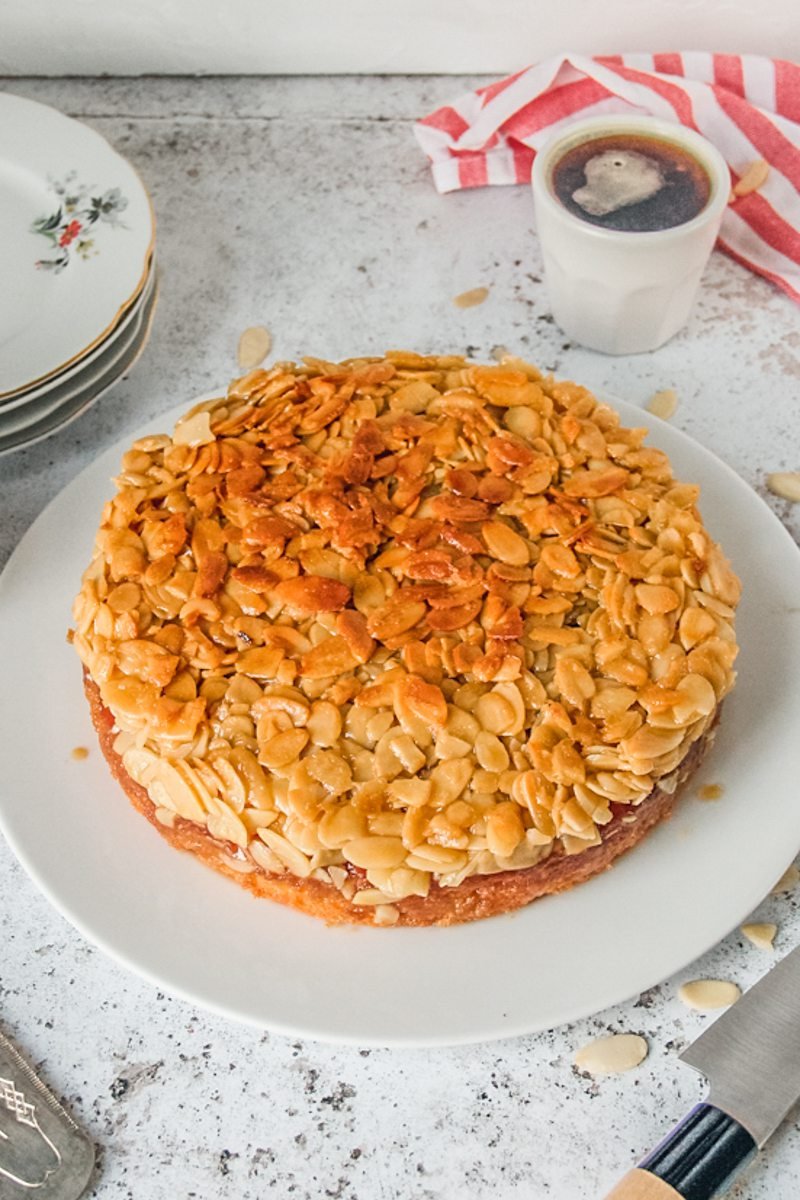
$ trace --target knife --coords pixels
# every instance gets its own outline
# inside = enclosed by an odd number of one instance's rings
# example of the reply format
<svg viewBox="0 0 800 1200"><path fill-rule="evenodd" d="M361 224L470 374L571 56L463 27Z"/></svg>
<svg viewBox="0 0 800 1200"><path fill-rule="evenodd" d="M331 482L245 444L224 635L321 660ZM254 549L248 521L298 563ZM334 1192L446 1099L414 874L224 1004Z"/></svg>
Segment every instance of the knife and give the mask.
<svg viewBox="0 0 800 1200"><path fill-rule="evenodd" d="M20 1200L33 1196L40 1200L76 1200L85 1192L96 1164L94 1147L32 1068L0 1031L0 1200Z"/></svg>
<svg viewBox="0 0 800 1200"><path fill-rule="evenodd" d="M707 1102L698 1104L608 1195L606 1200L708 1200L723 1193L773 1133L800 1095L800 947L795 948L721 1016L679 1057L707 1077L711 1088Z"/></svg>

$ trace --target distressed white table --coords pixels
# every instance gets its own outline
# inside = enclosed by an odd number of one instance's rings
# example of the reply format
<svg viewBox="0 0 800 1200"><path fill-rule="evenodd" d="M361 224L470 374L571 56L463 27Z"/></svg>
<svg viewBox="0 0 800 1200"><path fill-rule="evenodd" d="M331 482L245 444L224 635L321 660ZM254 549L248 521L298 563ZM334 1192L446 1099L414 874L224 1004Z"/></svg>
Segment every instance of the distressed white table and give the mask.
<svg viewBox="0 0 800 1200"><path fill-rule="evenodd" d="M156 202L162 293L151 343L132 376L76 423L37 447L0 460L0 562L49 500L106 446L165 409L228 381L238 335L250 323L267 324L278 356L379 352L388 347L462 351L487 358L498 343L572 378L644 405L654 391L672 386L681 398L674 422L714 451L762 493L765 472L800 467L800 313L784 295L715 253L690 327L656 354L612 360L570 345L549 318L527 188L495 189L438 197L411 134L411 121L475 81L444 79L247 79L217 80L5 80L6 89L56 106L98 128L137 165ZM337 1049L254 1032L205 1014L125 972L89 945L44 901L4 846L0 845L0 1020L91 1134L100 1152L92 1196L154 1200L282 1198L356 1200L594 1200L702 1094L701 1081L676 1056L708 1019L683 1008L676 995L681 979L712 975L752 984L770 961L736 932L684 973L628 1003L547 1034L483 1046L422 1052ZM733 1194L743 1200L794 1200L800 1190L800 1129L795 1113ZM572 1068L573 1051L594 1035L621 1030L644 1034L651 1049L646 1062L628 1074L591 1080ZM778 952L800 942L799 892L766 899L757 917L779 923ZM483 306L461 311L451 297L481 284L491 289ZM768 497L777 515L800 536L800 510Z"/></svg>

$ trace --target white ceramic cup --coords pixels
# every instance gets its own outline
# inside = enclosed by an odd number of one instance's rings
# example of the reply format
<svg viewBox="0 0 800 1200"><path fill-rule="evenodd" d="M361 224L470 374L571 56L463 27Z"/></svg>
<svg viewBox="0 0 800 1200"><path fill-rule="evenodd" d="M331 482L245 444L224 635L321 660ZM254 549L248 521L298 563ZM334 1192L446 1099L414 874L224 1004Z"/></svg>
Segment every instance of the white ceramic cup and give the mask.
<svg viewBox="0 0 800 1200"><path fill-rule="evenodd" d="M730 192L730 172L720 153L702 136L680 125L645 115L619 115L578 120L559 132L535 156L532 178L537 227L543 253L546 283L555 320L570 338L589 348L611 354L630 354L653 350L664 344L686 323L705 266L715 242ZM552 181L553 167L567 151L587 140L622 133L648 135L681 146L704 166L712 183L707 204L696 217L680 225L658 231L634 232L608 229L574 216L557 198Z"/></svg>

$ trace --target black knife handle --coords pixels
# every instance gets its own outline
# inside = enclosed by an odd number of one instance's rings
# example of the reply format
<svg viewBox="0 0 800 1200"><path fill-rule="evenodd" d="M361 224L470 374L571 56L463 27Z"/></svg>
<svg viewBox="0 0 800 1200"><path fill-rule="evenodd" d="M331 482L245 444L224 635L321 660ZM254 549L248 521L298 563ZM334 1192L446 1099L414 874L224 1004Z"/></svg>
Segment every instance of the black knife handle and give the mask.
<svg viewBox="0 0 800 1200"><path fill-rule="evenodd" d="M638 1200L660 1200L675 1197L681 1200L711 1200L722 1193L730 1184L735 1176L756 1153L757 1145L751 1134L732 1117L712 1105L703 1103L696 1106L637 1167L612 1192L607 1200Z"/></svg>
<svg viewBox="0 0 800 1200"><path fill-rule="evenodd" d="M756 1142L750 1133L731 1116L710 1104L702 1103L696 1106L638 1166L669 1184L685 1200L710 1200L721 1193L756 1152Z"/></svg>
<svg viewBox="0 0 800 1200"><path fill-rule="evenodd" d="M701 1103L696 1106L639 1165L671 1186L685 1200L708 1200L720 1194L755 1153L758 1148L751 1134L731 1116L709 1104Z"/></svg>

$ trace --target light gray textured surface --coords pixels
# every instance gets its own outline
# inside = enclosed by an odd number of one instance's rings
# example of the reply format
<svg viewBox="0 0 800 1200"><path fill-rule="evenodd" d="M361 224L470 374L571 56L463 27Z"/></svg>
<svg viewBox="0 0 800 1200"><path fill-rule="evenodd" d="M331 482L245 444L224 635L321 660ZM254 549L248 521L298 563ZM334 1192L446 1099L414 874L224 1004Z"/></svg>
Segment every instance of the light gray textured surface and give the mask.
<svg viewBox="0 0 800 1200"><path fill-rule="evenodd" d="M800 468L800 313L786 297L717 253L712 258L695 316L682 334L656 354L611 360L570 345L549 318L527 189L514 187L437 197L411 134L411 120L464 89L466 79L357 79L271 80L12 80L0 85L87 120L133 160L151 191L157 211L162 293L151 342L134 373L77 423L34 448L0 460L0 562L44 505L95 456L129 429L202 391L223 385L233 372L237 335L251 323L268 325L278 357L378 352L393 345L487 356L498 343L560 373L643 405L655 390L673 386L681 399L673 422L719 455L763 494L768 471ZM702 1083L676 1057L709 1019L684 1008L676 997L680 981L703 975L752 983L771 962L735 932L706 957L638 999L551 1033L485 1046L419 1052L339 1049L252 1033L163 995L90 947L47 905L4 846L0 846L0 1020L99 1145L96 1198L254 1200L267 1194L304 1200L489 1200L594 1200L703 1093ZM741 1200L793 1200L800 1190L800 1126L795 1113L733 1194ZM641 1033L651 1045L645 1064L625 1075L590 1080L572 1068L572 1054L584 1041L611 1030ZM778 953L800 941L799 893L768 897L756 918L778 922ZM481 307L458 310L451 297L481 284L491 291ZM799 538L800 508L767 496L775 512Z"/></svg>

